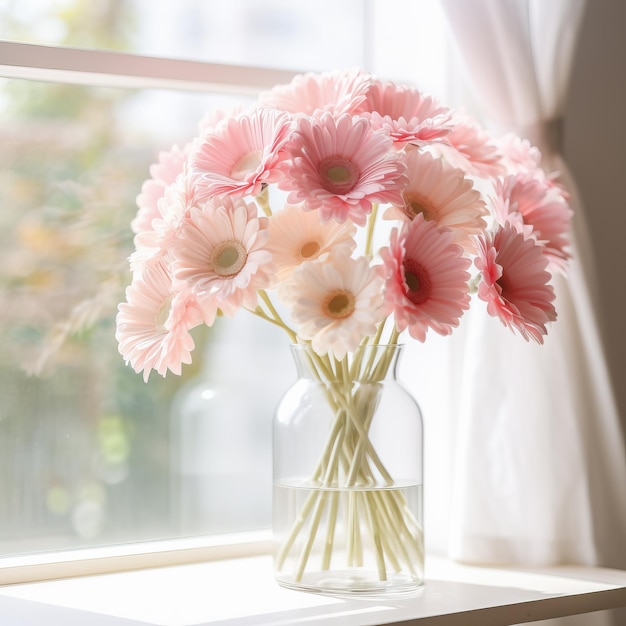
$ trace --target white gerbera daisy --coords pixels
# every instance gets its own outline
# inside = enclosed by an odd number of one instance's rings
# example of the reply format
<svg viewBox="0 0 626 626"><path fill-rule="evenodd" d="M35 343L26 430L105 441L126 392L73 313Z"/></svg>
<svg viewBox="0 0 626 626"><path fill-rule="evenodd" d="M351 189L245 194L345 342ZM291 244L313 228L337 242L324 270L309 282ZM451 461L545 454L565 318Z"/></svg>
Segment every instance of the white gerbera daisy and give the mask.
<svg viewBox="0 0 626 626"><path fill-rule="evenodd" d="M268 249L272 254L273 260L277 267L277 278L281 281L287 279L293 270L304 262L321 260L325 260L331 252L335 253L344 252L351 254L356 246L355 236L357 227L351 222L339 223L333 220L326 222L321 222L316 212L307 211L300 205L287 205L283 210L274 214L270 220Z"/></svg>
<svg viewBox="0 0 626 626"><path fill-rule="evenodd" d="M354 259L344 254L331 256L326 262L304 263L294 271L290 281L279 297L291 308L291 316L300 337L311 342L313 350L320 355L329 353L338 359L357 349L362 339L375 333L377 324L383 319L382 304L383 275L378 266L371 267L365 256Z"/></svg>

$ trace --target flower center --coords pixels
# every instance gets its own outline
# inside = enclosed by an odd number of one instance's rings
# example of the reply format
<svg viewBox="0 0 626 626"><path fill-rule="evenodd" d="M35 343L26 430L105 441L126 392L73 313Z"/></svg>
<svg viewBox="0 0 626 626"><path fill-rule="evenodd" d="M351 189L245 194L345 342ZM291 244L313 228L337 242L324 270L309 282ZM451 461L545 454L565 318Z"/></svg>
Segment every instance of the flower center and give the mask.
<svg viewBox="0 0 626 626"><path fill-rule="evenodd" d="M229 278L238 274L245 265L247 258L247 252L243 245L237 241L224 241L213 248L210 261L212 270L219 276L223 278Z"/></svg>
<svg viewBox="0 0 626 626"><path fill-rule="evenodd" d="M316 241L308 241L301 247L300 254L303 259L309 259L313 257L318 253L320 249L320 244Z"/></svg>
<svg viewBox="0 0 626 626"><path fill-rule="evenodd" d="M342 290L340 291L331 292L328 296L324 304L325 313L330 317L336 319L343 319L350 316L355 309L355 302L354 295L348 291Z"/></svg>
<svg viewBox="0 0 626 626"><path fill-rule="evenodd" d="M253 150L243 156L236 162L231 171L231 178L238 181L245 180L249 175L257 170L262 161L262 152L259 150Z"/></svg>
<svg viewBox="0 0 626 626"><path fill-rule="evenodd" d="M359 173L358 169L352 161L339 157L331 157L322 161L320 165L319 172L322 178L322 183L325 189L331 193L340 195L348 192L354 187L358 179Z"/></svg>
<svg viewBox="0 0 626 626"><path fill-rule="evenodd" d="M435 213L426 198L414 193L403 193L404 205L404 213L412 220L419 214L421 213L425 220L433 219Z"/></svg>
<svg viewBox="0 0 626 626"><path fill-rule="evenodd" d="M432 286L429 274L422 265L411 259L407 259L403 264L405 285L406 285L405 295L413 304L418 305L422 304L429 299L432 293Z"/></svg>

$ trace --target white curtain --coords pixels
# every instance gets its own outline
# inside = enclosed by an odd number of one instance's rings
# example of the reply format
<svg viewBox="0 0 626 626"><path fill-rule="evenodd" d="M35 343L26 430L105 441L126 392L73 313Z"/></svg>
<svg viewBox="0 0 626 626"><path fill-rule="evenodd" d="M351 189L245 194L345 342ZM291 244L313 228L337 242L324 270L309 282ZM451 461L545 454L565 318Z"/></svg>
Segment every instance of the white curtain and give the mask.
<svg viewBox="0 0 626 626"><path fill-rule="evenodd" d="M404 367L426 417L426 531L432 550L466 562L535 565L574 563L626 568L626 460L623 435L601 343L591 251L582 206L560 152L563 114L575 45L584 9L584 0L441 0L485 124L497 134L513 131L528 138L543 151L545 168L560 170L572 194L572 204L576 214L571 235L573 258L566 279L556 279L558 321L552 326L543 346L527 343L476 306L453 337L429 339L423 347L409 349ZM606 623L607 614L574 622L588 625ZM434 385L433 373L447 372L449 379Z"/></svg>

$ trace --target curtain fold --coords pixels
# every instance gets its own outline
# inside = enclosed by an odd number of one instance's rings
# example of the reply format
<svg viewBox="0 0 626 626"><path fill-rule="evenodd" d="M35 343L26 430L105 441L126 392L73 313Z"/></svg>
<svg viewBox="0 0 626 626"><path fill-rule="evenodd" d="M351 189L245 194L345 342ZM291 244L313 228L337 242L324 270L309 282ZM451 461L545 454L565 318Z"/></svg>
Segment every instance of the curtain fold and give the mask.
<svg viewBox="0 0 626 626"><path fill-rule="evenodd" d="M563 113L577 36L585 6L582 0L440 0L468 73L484 124L497 135L512 131L529 139L541 149L546 170L558 170L572 195L574 217L571 238L572 259L567 278L557 277L554 282L559 319L552 325L543 347L523 341L478 307L471 308L454 336L432 341L408 354L407 372L428 357L427 369L433 370L432 356L446 362L445 401L442 405L440 388L436 397L424 368L411 385L426 415L426 520L432 548L461 561L531 565L574 563L626 568L626 459L624 438L601 341L592 255L583 205L560 153ZM586 618L585 624L607 623ZM429 430L429 415L437 420Z"/></svg>

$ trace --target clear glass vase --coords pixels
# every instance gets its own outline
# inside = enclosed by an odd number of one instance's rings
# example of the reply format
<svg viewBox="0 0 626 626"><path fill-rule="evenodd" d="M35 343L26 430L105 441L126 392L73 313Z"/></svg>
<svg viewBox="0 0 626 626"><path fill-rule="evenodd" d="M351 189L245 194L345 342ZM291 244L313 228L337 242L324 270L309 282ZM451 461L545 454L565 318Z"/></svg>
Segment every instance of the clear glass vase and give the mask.
<svg viewBox="0 0 626 626"><path fill-rule="evenodd" d="M273 432L273 511L274 565L276 580L285 587L325 593L370 595L413 592L423 585L424 570L423 504L423 427L419 407L407 390L396 380L396 368L402 345L366 346L340 360L317 355L308 345L293 345L292 349L299 377L282 398L275 414Z"/></svg>

